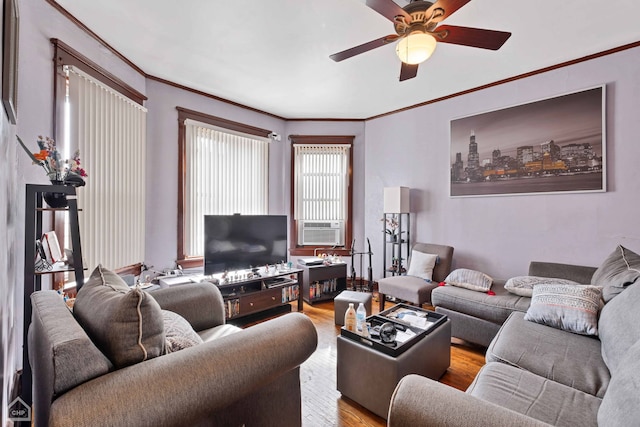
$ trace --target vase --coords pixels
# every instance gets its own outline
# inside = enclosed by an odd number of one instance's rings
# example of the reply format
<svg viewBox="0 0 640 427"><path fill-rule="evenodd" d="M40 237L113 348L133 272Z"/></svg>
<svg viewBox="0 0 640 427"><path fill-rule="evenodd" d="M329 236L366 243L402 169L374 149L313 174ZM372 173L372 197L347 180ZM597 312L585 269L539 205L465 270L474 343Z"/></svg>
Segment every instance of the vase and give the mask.
<svg viewBox="0 0 640 427"><path fill-rule="evenodd" d="M51 192L43 192L43 198L49 207L54 208L64 208L68 206L67 193ZM63 185L62 181L51 180L52 185Z"/></svg>

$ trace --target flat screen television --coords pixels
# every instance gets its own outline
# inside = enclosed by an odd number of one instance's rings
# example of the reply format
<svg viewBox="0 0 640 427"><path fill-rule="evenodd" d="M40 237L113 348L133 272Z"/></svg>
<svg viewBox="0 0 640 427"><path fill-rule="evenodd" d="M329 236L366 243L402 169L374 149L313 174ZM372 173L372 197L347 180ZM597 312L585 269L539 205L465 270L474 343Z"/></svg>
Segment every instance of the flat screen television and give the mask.
<svg viewBox="0 0 640 427"><path fill-rule="evenodd" d="M287 261L288 232L287 215L205 215L204 223L205 233L204 262L204 271L206 275L261 267L267 264L271 265Z"/></svg>

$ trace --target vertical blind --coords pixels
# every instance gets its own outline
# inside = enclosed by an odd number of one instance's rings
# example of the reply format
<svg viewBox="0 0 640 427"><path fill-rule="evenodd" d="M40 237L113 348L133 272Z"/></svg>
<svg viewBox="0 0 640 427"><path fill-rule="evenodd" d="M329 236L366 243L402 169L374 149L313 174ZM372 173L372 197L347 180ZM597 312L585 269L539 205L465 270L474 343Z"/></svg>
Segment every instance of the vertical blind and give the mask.
<svg viewBox="0 0 640 427"><path fill-rule="evenodd" d="M337 144L317 145L294 144L295 164L295 180L294 184L295 198L294 215L296 220L320 220L345 221L347 214L348 172L350 146Z"/></svg>
<svg viewBox="0 0 640 427"><path fill-rule="evenodd" d="M268 139L234 132L188 119L185 121L186 139L185 226L185 249L188 256L200 256L204 254L204 215L229 215L237 213L247 215L268 214L268 182L269 144Z"/></svg>
<svg viewBox="0 0 640 427"><path fill-rule="evenodd" d="M78 202L83 211L79 218L83 254L88 268L93 269L99 262L108 268L115 269L143 262L145 258L145 183L146 109L74 67L65 67L69 76L68 99L68 135L71 146L79 148L81 162L88 175L86 186L78 190Z"/></svg>

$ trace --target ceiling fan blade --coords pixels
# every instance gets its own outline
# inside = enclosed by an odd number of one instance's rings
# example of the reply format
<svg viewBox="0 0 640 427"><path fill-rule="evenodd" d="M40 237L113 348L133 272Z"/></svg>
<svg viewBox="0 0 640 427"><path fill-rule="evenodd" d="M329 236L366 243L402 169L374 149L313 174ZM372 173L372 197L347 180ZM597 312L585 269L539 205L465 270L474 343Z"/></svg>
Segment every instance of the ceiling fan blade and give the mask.
<svg viewBox="0 0 640 427"><path fill-rule="evenodd" d="M394 34L395 35L388 35L372 41L363 44L340 52L329 56L331 59L337 62L341 61L376 48L383 46L396 40L400 37Z"/></svg>
<svg viewBox="0 0 640 427"><path fill-rule="evenodd" d="M438 0L424 13L428 16L436 9L443 9L445 13L441 15L434 18L433 22L439 22L443 20L454 13L459 9L471 0Z"/></svg>
<svg viewBox="0 0 640 427"><path fill-rule="evenodd" d="M438 42L448 43L480 48L494 50L498 50L512 34L507 32L466 27L442 25L437 27L431 34L435 36Z"/></svg>
<svg viewBox="0 0 640 427"><path fill-rule="evenodd" d="M418 64L413 64L415 65L403 63L402 62L400 76L399 81L403 81L416 77L418 69Z"/></svg>
<svg viewBox="0 0 640 427"><path fill-rule="evenodd" d="M411 23L411 16L406 12L399 6L391 0L366 0L366 5L382 15L391 21L395 23L395 17L400 15L404 17L407 23Z"/></svg>

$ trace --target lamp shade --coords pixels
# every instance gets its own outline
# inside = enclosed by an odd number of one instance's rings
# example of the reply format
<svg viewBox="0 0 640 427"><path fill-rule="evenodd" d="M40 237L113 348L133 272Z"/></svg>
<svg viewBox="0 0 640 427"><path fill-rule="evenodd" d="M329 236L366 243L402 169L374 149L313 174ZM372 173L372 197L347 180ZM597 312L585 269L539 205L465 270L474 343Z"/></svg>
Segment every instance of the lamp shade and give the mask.
<svg viewBox="0 0 640 427"><path fill-rule="evenodd" d="M403 63L410 64L420 64L429 58L435 49L436 45L436 39L430 34L419 31L414 31L400 40L396 47L396 52L399 58Z"/></svg>
<svg viewBox="0 0 640 427"><path fill-rule="evenodd" d="M383 203L384 213L410 213L410 189L407 187L384 187L384 201Z"/></svg>

